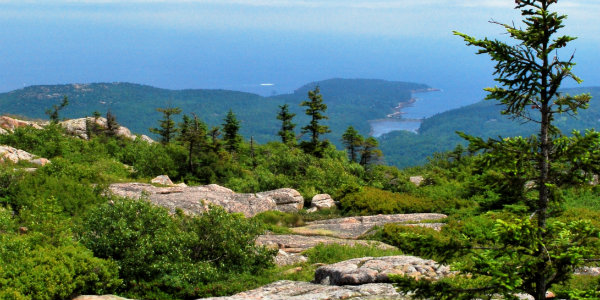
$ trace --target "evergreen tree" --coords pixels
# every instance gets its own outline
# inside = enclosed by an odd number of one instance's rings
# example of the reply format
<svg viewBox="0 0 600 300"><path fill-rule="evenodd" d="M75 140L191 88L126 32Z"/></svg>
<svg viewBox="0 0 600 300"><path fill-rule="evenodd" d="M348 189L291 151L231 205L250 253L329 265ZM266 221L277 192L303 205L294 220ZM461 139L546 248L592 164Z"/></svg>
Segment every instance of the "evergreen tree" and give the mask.
<svg viewBox="0 0 600 300"><path fill-rule="evenodd" d="M183 115L182 123L180 123L180 133L179 140L185 144L187 144L188 150L188 172L193 173L193 158L196 152L200 151L206 144L207 128L205 123L200 120L194 113L192 119L187 115Z"/></svg>
<svg viewBox="0 0 600 300"><path fill-rule="evenodd" d="M240 123L231 109L229 111L222 125L223 127L225 147L227 151L231 153L236 152L239 148L242 139L238 132L240 128Z"/></svg>
<svg viewBox="0 0 600 300"><path fill-rule="evenodd" d="M457 32L468 44L479 48L478 54L488 54L495 63L496 81L502 86L486 89L489 93L487 99L498 100L504 107L503 113L525 122L533 122L539 125L538 136L493 139L485 140L461 133L469 142L469 151L483 151L482 160L486 167L503 172L518 174L528 180L535 180L536 184L521 202L529 211L521 217L510 220L498 220L493 232L495 238L490 244L472 249L471 262L460 267L462 277L428 286L425 282L418 283L412 282L412 287L421 297L441 299L459 299L488 298L494 294L501 294L506 299L515 299L515 293L527 293L537 300L545 299L548 288L554 284L564 283L589 254L593 239L598 237L598 230L587 221L581 220L566 224L556 221L549 221L549 207L559 204L561 195L560 188L577 178L579 182L586 182L599 169L600 157L598 153L600 134L590 130L584 135L575 132L572 137L563 136L553 124L555 115L563 113L576 113L578 109L586 109L591 96L587 94L573 96L559 92L563 80L569 78L582 82L571 72L573 55L567 60L560 60L557 52L575 38L568 36L556 36L566 17L549 10L558 0L516 0L516 9L520 9L526 27L522 29L512 24L500 24L516 42L514 46L498 40L478 39ZM469 286L457 286L453 283L469 281ZM520 184L513 189L524 189Z"/></svg>
<svg viewBox="0 0 600 300"><path fill-rule="evenodd" d="M282 142L287 145L295 144L296 140L294 130L296 124L292 123L292 119L296 114L289 112L289 108L288 104L284 104L283 106L279 106L280 110L279 114L277 115L277 119L282 121L281 130L277 133L281 138Z"/></svg>
<svg viewBox="0 0 600 300"><path fill-rule="evenodd" d="M345 146L348 152L349 157L351 162L357 162L359 152L364 141L364 137L357 132L353 127L354 126L349 126L345 132L342 137L342 142Z"/></svg>
<svg viewBox="0 0 600 300"><path fill-rule="evenodd" d="M178 132L178 129L172 117L181 113L181 109L177 107L168 107L166 108L159 108L155 109L163 114L163 119L159 121L160 128L150 128L150 132L160 135L160 141L164 144L168 144Z"/></svg>
<svg viewBox="0 0 600 300"><path fill-rule="evenodd" d="M321 158L323 150L329 142L325 141L321 141L319 136L330 132L329 127L320 123L321 120L328 119L328 117L322 114L327 110L327 105L323 103L322 94L321 96L319 87L317 86L314 91L309 91L308 94L309 101L304 101L299 105L308 107L305 112L311 119L310 123L302 128L302 133L310 133L310 141L305 141L301 143L301 146L306 152Z"/></svg>
<svg viewBox="0 0 600 300"><path fill-rule="evenodd" d="M220 144L219 136L221 135L221 131L219 126L214 126L209 130L208 135L210 136L211 142L211 147L214 152L218 152L220 148L221 142Z"/></svg>
<svg viewBox="0 0 600 300"><path fill-rule="evenodd" d="M106 113L106 128L105 132L107 136L113 137L116 136L117 131L120 127L120 126L116 120L116 117L109 109Z"/></svg>
<svg viewBox="0 0 600 300"><path fill-rule="evenodd" d="M379 145L377 140L373 137L368 137L362 144L360 152L361 155L360 160L360 164L365 167L376 162L383 156L382 151L378 147Z"/></svg>
<svg viewBox="0 0 600 300"><path fill-rule="evenodd" d="M59 111L63 109L69 104L68 99L69 98L65 95L63 98L63 100L60 105L53 105L52 109L48 109L44 112L49 116L51 123L55 123L55 124L59 122Z"/></svg>

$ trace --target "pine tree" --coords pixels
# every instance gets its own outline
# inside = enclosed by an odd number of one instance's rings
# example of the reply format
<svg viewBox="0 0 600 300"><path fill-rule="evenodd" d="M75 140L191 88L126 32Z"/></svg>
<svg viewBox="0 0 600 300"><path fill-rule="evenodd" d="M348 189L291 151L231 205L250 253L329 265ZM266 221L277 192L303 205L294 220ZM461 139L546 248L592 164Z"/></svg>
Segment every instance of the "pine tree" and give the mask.
<svg viewBox="0 0 600 300"><path fill-rule="evenodd" d="M55 124L59 122L60 118L59 117L59 111L63 109L69 104L68 97L65 95L63 98L63 100L60 105L53 105L52 109L48 109L44 112L49 116L51 123Z"/></svg>
<svg viewBox="0 0 600 300"><path fill-rule="evenodd" d="M328 126L320 124L320 120L324 120L329 118L323 114L327 109L327 105L323 103L322 94L321 96L319 87L317 86L314 91L309 91L308 94L309 101L304 101L299 105L308 107L305 112L311 119L309 124L303 127L301 133L310 133L310 141L302 141L301 146L305 152L309 153L318 157L321 157L324 149L328 143L327 141L321 141L320 139L321 135L331 132Z"/></svg>
<svg viewBox="0 0 600 300"><path fill-rule="evenodd" d="M120 127L116 119L116 117L109 109L106 113L106 128L105 132L107 136L113 137L116 136L117 132Z"/></svg>
<svg viewBox="0 0 600 300"><path fill-rule="evenodd" d="M279 106L280 110L279 114L277 115L277 119L282 121L281 130L277 133L281 137L282 143L288 145L295 144L296 140L294 130L296 124L292 123L292 119L296 114L289 112L289 108L288 104L284 104L283 106Z"/></svg>
<svg viewBox="0 0 600 300"><path fill-rule="evenodd" d="M361 155L360 160L360 164L365 167L374 163L378 161L383 156L382 152L378 147L379 145L377 140L373 137L369 137L362 143L360 153Z"/></svg>
<svg viewBox="0 0 600 300"><path fill-rule="evenodd" d="M238 151L242 139L238 132L240 128L240 123L231 109L229 111L222 125L223 127L225 147L228 152L232 153Z"/></svg>
<svg viewBox="0 0 600 300"><path fill-rule="evenodd" d="M584 136L575 131L572 137L563 136L553 124L556 115L564 113L574 114L580 109L586 109L590 98L589 94L571 96L558 90L564 80L570 78L578 82L582 81L572 73L573 54L566 60L561 60L557 53L575 38L568 36L556 36L566 17L549 9L558 0L516 0L516 9L520 9L525 27L521 29L515 25L493 22L503 27L517 44L510 45L502 41L476 38L457 32L468 44L479 48L478 54L488 54L495 63L496 81L502 86L484 89L489 92L487 100L497 100L504 108L503 113L524 122L533 122L539 125L538 134L527 138L520 137L483 140L460 132L461 137L469 140L469 152L484 152L481 156L483 165L496 171L519 174L529 180L535 180L534 192L529 193L530 199L523 199L522 203L529 211L522 216L509 220L498 220L493 232L494 240L487 245L472 248L469 264L460 265L461 278L428 286L423 282L419 283L402 280L401 285L412 286L420 297L442 299L461 299L484 298L500 293L506 299L515 299L515 293L527 293L537 300L545 299L548 288L554 284L564 283L589 254L594 238L598 238L598 230L585 220L574 221L567 224L549 220L549 206L559 204L561 195L560 188L574 182L585 182L590 180L591 174L599 172L600 156L597 150L600 146L600 133L589 130ZM454 287L452 283L469 281L471 285ZM523 185L519 184L510 188L523 190Z"/></svg>
<svg viewBox="0 0 600 300"><path fill-rule="evenodd" d="M194 113L192 119L188 115L184 115L180 124L180 134L178 138L182 143L187 144L188 152L188 172L193 172L193 158L196 152L200 151L204 147L206 146L207 128L206 124L199 119Z"/></svg>
<svg viewBox="0 0 600 300"><path fill-rule="evenodd" d="M214 126L209 130L208 135L210 136L211 140L211 145L212 151L217 152L219 151L221 144L219 137L221 135L221 131L219 126Z"/></svg>
<svg viewBox="0 0 600 300"><path fill-rule="evenodd" d="M150 128L150 132L160 135L160 141L164 144L168 144L176 135L178 131L174 119L173 121L173 116L181 113L181 109L177 107L168 107L166 108L157 108L156 111L163 113L163 119L159 121L159 128Z"/></svg>
<svg viewBox="0 0 600 300"><path fill-rule="evenodd" d="M342 137L342 142L345 146L348 152L349 157L351 162L357 162L359 152L364 141L364 137L357 132L353 127L354 126L349 126L345 132Z"/></svg>

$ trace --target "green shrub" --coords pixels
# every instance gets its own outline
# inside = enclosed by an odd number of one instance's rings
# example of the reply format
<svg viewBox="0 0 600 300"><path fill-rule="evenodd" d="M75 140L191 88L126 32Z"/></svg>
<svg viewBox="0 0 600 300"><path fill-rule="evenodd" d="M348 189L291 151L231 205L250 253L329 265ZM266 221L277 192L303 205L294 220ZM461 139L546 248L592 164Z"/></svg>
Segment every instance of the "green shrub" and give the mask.
<svg viewBox="0 0 600 300"><path fill-rule="evenodd" d="M456 249L460 247L459 241L453 238L444 232L440 232L430 228L420 227L416 226L412 227L404 225L394 224L386 224L376 237L384 242L397 247L403 252L407 254L436 260L440 260L454 256Z"/></svg>
<svg viewBox="0 0 600 300"><path fill-rule="evenodd" d="M157 207L144 200L117 200L110 204L104 204L89 212L79 233L81 242L99 257L114 259L119 266L120 274L125 283L125 290L130 297L149 299L197 298L202 296L203 287L214 281L223 280L229 276L242 272L255 272L271 266L274 252L254 245L254 240L263 230L255 221L245 219L242 215L228 214L220 207L214 207L208 212L198 217L186 216L182 214L170 215L165 208Z"/></svg>
<svg viewBox="0 0 600 300"><path fill-rule="evenodd" d="M93 187L89 184L80 181L78 177L70 173L53 176L37 171L39 172L25 176L20 180L12 184L8 194L10 194L8 203L14 206L15 210L19 211L24 208L26 208L35 213L35 207L43 207L48 199L55 198L61 212L71 216L75 216L80 215L90 207L106 201L101 195L101 189Z"/></svg>
<svg viewBox="0 0 600 300"><path fill-rule="evenodd" d="M120 286L121 282L118 278L118 267L114 262L93 257L91 251L71 241L67 241L57 246L50 245L42 242L48 238L40 234L30 234L19 236L12 234L0 234L0 299L29 299L34 300L69 299L81 294L107 294L112 293Z"/></svg>
<svg viewBox="0 0 600 300"><path fill-rule="evenodd" d="M576 275L569 280L563 284L558 285L553 285L551 289L559 299L575 299L582 300L586 299L593 300L600 299L600 280L597 276L583 275Z"/></svg>
<svg viewBox="0 0 600 300"><path fill-rule="evenodd" d="M297 213L289 213L278 211L267 211L256 215L254 218L255 219L265 224L281 226L292 227L296 227L304 225L303 217Z"/></svg>
<svg viewBox="0 0 600 300"><path fill-rule="evenodd" d="M343 211L349 214L369 215L378 214L411 213L440 212L447 212L465 206L467 202L456 200L457 201L439 200L417 197L410 195L390 192L371 187L365 187L360 191L348 194L340 200Z"/></svg>
<svg viewBox="0 0 600 300"><path fill-rule="evenodd" d="M312 248L303 252L304 255L308 257L309 263L323 263L330 264L350 259L364 257L377 257L398 255L402 255L402 251L394 249L380 249L375 244L367 246L368 245L357 245L351 246L335 244L320 244Z"/></svg>

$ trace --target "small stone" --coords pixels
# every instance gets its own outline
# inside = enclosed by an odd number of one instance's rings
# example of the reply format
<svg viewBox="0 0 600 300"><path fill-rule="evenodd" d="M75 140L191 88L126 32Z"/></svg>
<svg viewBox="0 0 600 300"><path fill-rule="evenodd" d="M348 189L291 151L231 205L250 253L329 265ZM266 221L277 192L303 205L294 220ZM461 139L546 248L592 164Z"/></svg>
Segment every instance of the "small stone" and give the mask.
<svg viewBox="0 0 600 300"><path fill-rule="evenodd" d="M318 208L316 207L312 207L308 209L307 208L307 213L313 213L318 211Z"/></svg>
<svg viewBox="0 0 600 300"><path fill-rule="evenodd" d="M334 208L336 206L335 202L329 194L316 194L312 199L311 204L311 208L315 208L318 210Z"/></svg>
<svg viewBox="0 0 600 300"><path fill-rule="evenodd" d="M424 179L424 177L422 176L411 176L408 180L416 186L420 186L423 183Z"/></svg>
<svg viewBox="0 0 600 300"><path fill-rule="evenodd" d="M173 183L168 176L169 175L160 175L151 180L151 183L156 184L158 184L168 186L172 186L173 184Z"/></svg>

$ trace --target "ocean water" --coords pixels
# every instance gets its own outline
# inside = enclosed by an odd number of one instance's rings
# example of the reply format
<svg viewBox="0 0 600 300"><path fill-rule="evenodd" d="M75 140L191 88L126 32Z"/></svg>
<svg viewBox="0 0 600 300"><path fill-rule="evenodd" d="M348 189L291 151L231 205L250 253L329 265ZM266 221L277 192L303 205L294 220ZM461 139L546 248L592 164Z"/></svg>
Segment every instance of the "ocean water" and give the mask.
<svg viewBox="0 0 600 300"><path fill-rule="evenodd" d="M478 102L484 98L485 94L482 90L474 89L450 89L420 93L414 93L413 96L416 100L412 105L403 109L401 119L395 118L390 118L370 121L371 131L372 136L377 137L390 132L403 130L417 133L422 119L428 118L440 113Z"/></svg>

